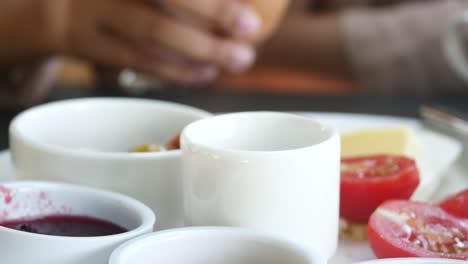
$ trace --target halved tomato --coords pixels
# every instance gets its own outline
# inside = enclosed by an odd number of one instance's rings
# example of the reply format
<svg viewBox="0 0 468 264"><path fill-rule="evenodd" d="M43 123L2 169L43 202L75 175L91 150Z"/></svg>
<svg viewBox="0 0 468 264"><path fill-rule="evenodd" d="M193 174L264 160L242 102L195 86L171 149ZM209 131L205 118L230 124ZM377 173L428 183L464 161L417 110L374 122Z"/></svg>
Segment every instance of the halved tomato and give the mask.
<svg viewBox="0 0 468 264"><path fill-rule="evenodd" d="M390 199L409 199L419 184L419 173L415 161L412 159L401 156L381 155L379 156L373 156L343 159L341 163L340 217L352 222L366 222L375 209L383 202Z"/></svg>
<svg viewBox="0 0 468 264"><path fill-rule="evenodd" d="M414 257L445 258L468 260L468 220L463 219L452 216L439 207L426 203L403 200L394 200L385 202L374 212L370 218L368 228L368 237L370 245L373 251L378 258Z"/></svg>
<svg viewBox="0 0 468 264"><path fill-rule="evenodd" d="M468 219L468 189L465 190L455 195L448 198L442 202L441 201L440 205L443 209L449 213L458 217L464 218Z"/></svg>

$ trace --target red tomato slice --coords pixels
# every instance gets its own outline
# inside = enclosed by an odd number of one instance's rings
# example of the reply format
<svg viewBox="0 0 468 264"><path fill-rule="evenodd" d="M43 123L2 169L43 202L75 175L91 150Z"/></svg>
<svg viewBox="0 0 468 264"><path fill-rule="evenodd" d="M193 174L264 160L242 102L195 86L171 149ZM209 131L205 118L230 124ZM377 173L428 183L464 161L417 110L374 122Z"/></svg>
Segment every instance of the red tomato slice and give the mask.
<svg viewBox="0 0 468 264"><path fill-rule="evenodd" d="M340 217L353 222L366 222L375 209L383 202L390 199L409 199L419 184L419 173L415 161L409 158L399 156L381 155L379 156L374 156L343 159L341 163Z"/></svg>
<svg viewBox="0 0 468 264"><path fill-rule="evenodd" d="M447 258L468 260L468 220L463 219L452 216L439 207L425 203L402 200L385 201L370 217L368 228L368 236L370 245L375 255L379 258L416 257L439 258Z"/></svg>
<svg viewBox="0 0 468 264"><path fill-rule="evenodd" d="M455 195L450 197L443 201L440 205L443 209L449 213L458 217L464 218L468 219L468 189L465 190Z"/></svg>

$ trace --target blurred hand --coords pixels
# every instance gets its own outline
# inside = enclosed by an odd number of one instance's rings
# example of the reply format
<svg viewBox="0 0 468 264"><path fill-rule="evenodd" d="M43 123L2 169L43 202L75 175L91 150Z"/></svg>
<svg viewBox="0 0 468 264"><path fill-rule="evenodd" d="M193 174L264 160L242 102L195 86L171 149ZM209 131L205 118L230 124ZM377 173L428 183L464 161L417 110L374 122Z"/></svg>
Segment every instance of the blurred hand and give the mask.
<svg viewBox="0 0 468 264"><path fill-rule="evenodd" d="M142 0L4 0L2 5L9 2L17 7L16 18L17 22L27 19L29 13L21 12L21 8L38 12L42 11L43 28L35 28L39 23L34 24L34 19L29 19L31 24L23 26L42 33L33 36L42 39L28 44L41 43L40 47L48 54L60 53L87 59L94 63L108 65L114 67L126 67L167 80L182 82L197 82L208 81L216 77L220 69L232 72L239 72L245 70L255 61L255 50L246 40L252 37L260 28L261 21L252 9L238 1L212 0L156 0L152 1ZM11 14L8 19L16 19ZM13 26L18 23L9 23Z"/></svg>
<svg viewBox="0 0 468 264"><path fill-rule="evenodd" d="M57 0L56 5L63 5L62 12L68 16L58 15L55 25L66 25L56 31L54 46L63 53L83 57L101 64L107 64L118 67L128 67L166 80L182 82L203 82L216 78L219 68L233 72L239 72L245 70L254 62L255 50L243 40L256 33L260 26L260 21L254 12L237 1L211 0L188 1L184 0L163 0L153 4L148 1L128 0Z"/></svg>

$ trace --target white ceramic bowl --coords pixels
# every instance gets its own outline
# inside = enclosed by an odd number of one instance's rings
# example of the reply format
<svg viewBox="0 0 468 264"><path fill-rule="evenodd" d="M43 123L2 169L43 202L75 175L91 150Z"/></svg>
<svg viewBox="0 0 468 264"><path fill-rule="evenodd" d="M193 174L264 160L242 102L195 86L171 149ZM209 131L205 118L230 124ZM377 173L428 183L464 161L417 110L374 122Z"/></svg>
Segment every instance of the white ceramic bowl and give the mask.
<svg viewBox="0 0 468 264"><path fill-rule="evenodd" d="M94 237L68 237L52 236L29 233L6 228L0 226L0 253L1 263L34 264L38 263L57 264L101 264L106 262L114 249L124 242L152 231L155 221L155 217L151 209L136 200L120 194L95 189L64 184L39 182L10 182L2 185L0 196L0 222L46 215L70 215L87 216L109 221L127 229L128 232L115 235Z"/></svg>
<svg viewBox="0 0 468 264"><path fill-rule="evenodd" d="M466 264L467 262L468 261L460 260L443 259L439 258L437 259L431 258L395 258L393 259L383 259L368 261L357 263L358 264Z"/></svg>
<svg viewBox="0 0 468 264"><path fill-rule="evenodd" d="M58 181L79 184L120 192L138 199L156 211L159 217L156 229L178 227L183 224L183 210L180 177L180 151L171 151L160 153L130 153L126 151L139 144L152 142L164 143L177 134L187 125L193 121L209 116L207 112L183 105L153 100L138 99L97 98L70 100L51 103L32 108L18 115L10 124L10 144L16 179Z"/></svg>
<svg viewBox="0 0 468 264"><path fill-rule="evenodd" d="M186 224L197 226L234 226L251 228L272 233L296 240L311 248L318 250L326 257L333 256L337 246L338 236L340 165L340 145L338 132L309 118L291 114L272 112L245 112L217 116L192 123L184 129L181 139L183 153L182 160Z"/></svg>
<svg viewBox="0 0 468 264"><path fill-rule="evenodd" d="M322 257L310 250L306 250L300 245L269 235L245 229L221 227L203 227L199 228L186 228L164 231L143 236L130 241L118 248L112 255L109 264L150 264L159 263L182 264L266 264L284 264L288 263L301 264L322 264L326 263Z"/></svg>

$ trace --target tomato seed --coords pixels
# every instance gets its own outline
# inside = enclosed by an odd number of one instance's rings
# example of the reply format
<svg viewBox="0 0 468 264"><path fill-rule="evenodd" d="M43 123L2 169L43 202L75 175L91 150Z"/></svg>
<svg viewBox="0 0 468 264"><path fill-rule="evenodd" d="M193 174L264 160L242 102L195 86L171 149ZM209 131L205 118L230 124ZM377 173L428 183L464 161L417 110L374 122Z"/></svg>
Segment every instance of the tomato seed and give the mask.
<svg viewBox="0 0 468 264"><path fill-rule="evenodd" d="M468 249L466 245L468 245L468 239L457 227L447 227L441 223L434 224L432 223L427 223L416 218L415 214L405 214L408 218L405 226L409 226L412 232L407 232L408 236L407 239L415 245L426 250L429 250L433 252L450 254L467 253Z"/></svg>

